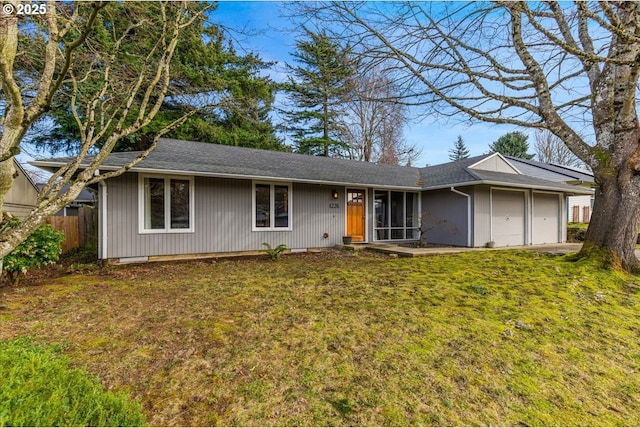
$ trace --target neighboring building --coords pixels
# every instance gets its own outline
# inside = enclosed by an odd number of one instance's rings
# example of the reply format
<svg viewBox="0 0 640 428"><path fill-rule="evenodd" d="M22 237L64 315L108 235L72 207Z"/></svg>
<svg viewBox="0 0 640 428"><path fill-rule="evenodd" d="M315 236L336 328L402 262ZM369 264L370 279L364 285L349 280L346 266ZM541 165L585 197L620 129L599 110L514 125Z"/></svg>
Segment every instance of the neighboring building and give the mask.
<svg viewBox="0 0 640 428"><path fill-rule="evenodd" d="M592 172L576 168L554 164L543 163L531 160L525 160L507 156L506 158L524 174L552 181L565 183L584 187L592 190L594 186L594 177ZM581 222L588 223L593 209L594 193L587 195L568 196L567 204L567 220L570 222Z"/></svg>
<svg viewBox="0 0 640 428"><path fill-rule="evenodd" d="M54 216L78 216L80 206L84 205L89 206L94 206L96 199L96 195L95 190L88 188L84 188L80 193L72 202L57 212ZM60 193L65 193L69 189L69 185L64 185L60 191ZM42 189L46 184L44 183L37 183L37 188Z"/></svg>
<svg viewBox="0 0 640 428"><path fill-rule="evenodd" d="M334 246L341 243L343 235L351 235L356 242L418 241L421 221L434 223L426 238L428 242L481 248L492 241L498 246L564 242L566 238L566 195L590 193L584 188L524 175L500 154L492 154L422 169L185 141L161 139L156 149L143 161L126 173L102 183L99 190L99 258L122 262L151 260L169 256L189 256L261 250L263 241L273 245L284 244L292 250ZM138 152L112 153L100 170L113 170L131 161ZM53 171L68 162L70 157L32 162L37 166Z"/></svg>
<svg viewBox="0 0 640 428"><path fill-rule="evenodd" d="M15 178L11 188L5 196L4 203L1 209L8 212L22 220L37 206L38 190L34 182L21 165L14 158L14 164L18 174Z"/></svg>

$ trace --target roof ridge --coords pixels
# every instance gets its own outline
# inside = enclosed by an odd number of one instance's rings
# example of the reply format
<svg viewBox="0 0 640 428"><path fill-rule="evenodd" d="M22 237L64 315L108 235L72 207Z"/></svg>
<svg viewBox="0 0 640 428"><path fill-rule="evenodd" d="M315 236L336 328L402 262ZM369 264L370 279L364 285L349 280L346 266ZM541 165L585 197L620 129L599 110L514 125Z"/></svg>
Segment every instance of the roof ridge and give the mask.
<svg viewBox="0 0 640 428"><path fill-rule="evenodd" d="M290 156L300 159L309 160L313 159L322 162L352 163L357 163L361 165L373 165L385 168L401 168L415 170L417 171L421 169L413 166L401 165L396 165L380 163L370 162L355 159L341 158L326 156L318 156L294 152L280 151L259 148L238 146L215 143L197 142L198 141L164 138L160 138L158 142L169 142L173 141L182 143L207 145L207 148L213 147L220 148L231 151L235 150L240 151L250 151L273 155ZM135 152L126 152L130 154Z"/></svg>

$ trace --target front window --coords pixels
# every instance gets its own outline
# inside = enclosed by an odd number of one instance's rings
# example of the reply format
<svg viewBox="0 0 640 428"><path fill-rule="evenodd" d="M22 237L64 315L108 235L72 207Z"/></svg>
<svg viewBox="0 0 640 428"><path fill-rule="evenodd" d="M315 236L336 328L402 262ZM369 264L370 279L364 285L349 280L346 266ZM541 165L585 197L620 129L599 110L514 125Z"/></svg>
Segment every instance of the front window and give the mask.
<svg viewBox="0 0 640 428"><path fill-rule="evenodd" d="M254 183L254 191L253 230L274 230L278 229L287 230L291 230L291 215L290 211L291 197L291 184Z"/></svg>
<svg viewBox="0 0 640 428"><path fill-rule="evenodd" d="M420 225L419 212L419 198L417 193L412 192L388 191L374 190L375 223L374 227L375 229L375 240L412 240L419 239L419 229Z"/></svg>
<svg viewBox="0 0 640 428"><path fill-rule="evenodd" d="M141 177L141 193L142 199L140 200L141 224L140 230L142 233L187 232L193 232L192 218L193 206L193 178L151 177Z"/></svg>
<svg viewBox="0 0 640 428"><path fill-rule="evenodd" d="M144 178L144 229L164 229L165 227L164 215L165 197L164 179L156 178Z"/></svg>
<svg viewBox="0 0 640 428"><path fill-rule="evenodd" d="M270 217L271 210L271 186L264 184L255 184L255 228L271 228L271 215Z"/></svg>
<svg viewBox="0 0 640 428"><path fill-rule="evenodd" d="M190 229L190 184L189 180L184 180L170 179L170 190L171 200L170 204L171 218L171 229Z"/></svg>

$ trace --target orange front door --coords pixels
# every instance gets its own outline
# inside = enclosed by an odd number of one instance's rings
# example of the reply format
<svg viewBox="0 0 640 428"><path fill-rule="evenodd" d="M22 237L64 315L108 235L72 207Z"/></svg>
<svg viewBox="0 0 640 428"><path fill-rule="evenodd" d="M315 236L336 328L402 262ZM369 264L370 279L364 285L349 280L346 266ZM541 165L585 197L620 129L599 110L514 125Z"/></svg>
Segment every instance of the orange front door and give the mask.
<svg viewBox="0 0 640 428"><path fill-rule="evenodd" d="M347 235L352 237L352 242L361 242L365 240L365 226L366 222L365 205L365 191L361 190L347 189L347 208L346 212L347 216Z"/></svg>

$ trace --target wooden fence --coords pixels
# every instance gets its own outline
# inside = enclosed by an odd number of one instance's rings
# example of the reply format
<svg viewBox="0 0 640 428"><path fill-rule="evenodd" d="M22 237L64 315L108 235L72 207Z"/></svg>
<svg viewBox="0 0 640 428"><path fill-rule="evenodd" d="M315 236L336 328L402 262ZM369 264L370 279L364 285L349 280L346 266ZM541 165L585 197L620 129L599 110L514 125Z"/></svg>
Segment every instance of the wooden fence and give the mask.
<svg viewBox="0 0 640 428"><path fill-rule="evenodd" d="M79 207L78 216L51 216L47 221L54 229L65 232L65 239L62 245L62 251L65 252L75 248L97 248L97 212L93 207L85 206Z"/></svg>

